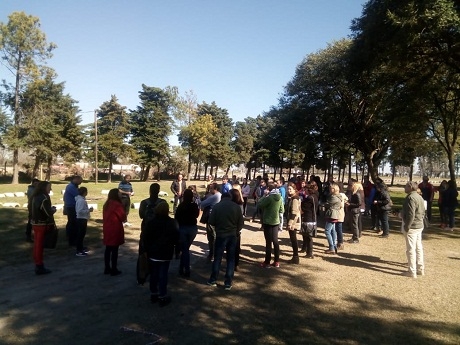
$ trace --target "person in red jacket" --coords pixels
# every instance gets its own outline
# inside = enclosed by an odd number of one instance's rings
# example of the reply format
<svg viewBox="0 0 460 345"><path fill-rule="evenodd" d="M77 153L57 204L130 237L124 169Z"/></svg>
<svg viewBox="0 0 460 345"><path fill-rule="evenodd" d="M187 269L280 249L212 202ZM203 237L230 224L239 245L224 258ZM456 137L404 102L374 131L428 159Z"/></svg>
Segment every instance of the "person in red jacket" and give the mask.
<svg viewBox="0 0 460 345"><path fill-rule="evenodd" d="M119 190L115 188L109 191L107 200L103 207L103 243L106 247L104 256L105 266L104 274L110 274L113 276L123 273L117 269L118 250L120 245L124 243L124 229L123 224L126 220L126 213L123 205L121 201Z"/></svg>

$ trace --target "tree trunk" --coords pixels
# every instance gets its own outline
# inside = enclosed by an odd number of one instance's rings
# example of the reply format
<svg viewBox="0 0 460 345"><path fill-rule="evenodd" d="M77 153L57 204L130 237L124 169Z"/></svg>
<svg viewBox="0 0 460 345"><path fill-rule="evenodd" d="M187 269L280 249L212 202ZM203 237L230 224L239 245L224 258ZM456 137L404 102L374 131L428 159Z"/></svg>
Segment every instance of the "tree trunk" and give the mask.
<svg viewBox="0 0 460 345"><path fill-rule="evenodd" d="M378 177L378 163L380 162L374 162L374 157L377 152L377 151L374 150L369 156L366 155L365 159L368 166L369 174L374 184Z"/></svg>
<svg viewBox="0 0 460 345"><path fill-rule="evenodd" d="M38 153L35 157L34 168L33 166L32 176L33 174L32 178L36 177L37 175L38 177L40 162L40 161Z"/></svg>
<svg viewBox="0 0 460 345"><path fill-rule="evenodd" d="M450 172L450 179L455 182L455 186L456 184L455 165L454 152L453 150L449 150L449 152L447 152L448 160L449 174Z"/></svg>
<svg viewBox="0 0 460 345"><path fill-rule="evenodd" d="M145 168L144 172L143 181L147 181L149 176L150 172L151 165L149 163Z"/></svg>
<svg viewBox="0 0 460 345"><path fill-rule="evenodd" d="M394 165L392 165L392 171L391 184L389 185L393 186L394 184L394 180L396 172L396 169Z"/></svg>
<svg viewBox="0 0 460 345"><path fill-rule="evenodd" d="M50 181L51 177L52 158L52 156L48 156L47 163L47 167L46 180L49 181Z"/></svg>
<svg viewBox="0 0 460 345"><path fill-rule="evenodd" d="M159 183L161 179L160 172L160 164L158 161L157 165L158 179Z"/></svg>
<svg viewBox="0 0 460 345"><path fill-rule="evenodd" d="M111 176L113 164L112 162L112 158L110 156L109 163L109 169L107 178L107 182L110 183L111 183Z"/></svg>

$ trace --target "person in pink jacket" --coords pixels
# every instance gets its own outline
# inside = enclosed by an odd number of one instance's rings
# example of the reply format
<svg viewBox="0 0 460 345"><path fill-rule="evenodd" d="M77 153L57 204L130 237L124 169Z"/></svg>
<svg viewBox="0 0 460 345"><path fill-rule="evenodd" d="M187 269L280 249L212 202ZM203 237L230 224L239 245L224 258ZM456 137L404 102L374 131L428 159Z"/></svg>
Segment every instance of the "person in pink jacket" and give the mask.
<svg viewBox="0 0 460 345"><path fill-rule="evenodd" d="M123 224L126 220L126 213L120 197L118 189L114 188L109 191L108 197L103 207L103 243L106 247L104 256L105 266L104 274L109 274L113 276L121 274L122 272L118 270L117 266L118 252L119 246L124 243L124 229Z"/></svg>

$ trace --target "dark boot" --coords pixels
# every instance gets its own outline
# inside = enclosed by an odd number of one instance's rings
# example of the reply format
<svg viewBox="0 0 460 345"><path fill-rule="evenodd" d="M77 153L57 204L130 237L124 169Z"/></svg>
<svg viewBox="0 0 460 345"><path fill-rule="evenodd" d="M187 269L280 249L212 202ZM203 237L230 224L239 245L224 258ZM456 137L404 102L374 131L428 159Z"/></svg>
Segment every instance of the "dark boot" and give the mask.
<svg viewBox="0 0 460 345"><path fill-rule="evenodd" d="M121 274L122 272L120 271L116 268L112 268L111 273L110 272L111 276L116 276Z"/></svg>
<svg viewBox="0 0 460 345"><path fill-rule="evenodd" d="M51 273L51 270L45 268L44 265L36 265L35 270L35 274L38 275L42 275Z"/></svg>
<svg viewBox="0 0 460 345"><path fill-rule="evenodd" d="M300 262L299 257L297 256L293 256L289 262L291 264L299 264Z"/></svg>

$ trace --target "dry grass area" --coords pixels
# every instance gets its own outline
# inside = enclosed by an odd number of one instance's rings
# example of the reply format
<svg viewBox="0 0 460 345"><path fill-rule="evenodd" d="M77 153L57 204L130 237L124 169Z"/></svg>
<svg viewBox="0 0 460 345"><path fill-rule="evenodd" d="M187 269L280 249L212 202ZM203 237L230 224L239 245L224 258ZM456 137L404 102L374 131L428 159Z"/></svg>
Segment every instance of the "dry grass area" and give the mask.
<svg viewBox="0 0 460 345"><path fill-rule="evenodd" d="M280 239L282 254L280 268L262 269L257 266L264 256L264 239L258 223L247 223L242 235L242 260L240 269L235 276L233 290L223 290L223 271L217 289L204 285L210 274L210 264L205 261L207 245L205 233L202 227L193 246L192 276L188 281L177 276L177 259L171 264L169 290L174 302L164 308L150 304L148 286L136 286L135 269L139 223L136 216L129 217L134 226L126 230L127 242L120 250L119 267L124 273L116 278L103 275L103 247L101 241L100 212L95 212L86 241L93 251L89 257L79 258L66 245L64 235L59 238L58 249L45 251L45 263L53 272L46 276L34 276L30 245L24 242L23 226L24 210L0 209L0 237L3 249L0 255L0 343L16 345L31 344L304 344L460 344L460 303L458 297L460 282L460 232L443 232L433 226L424 233L426 276L414 280L400 275L406 268L404 237L398 232L399 222L391 218L391 236L381 240L374 232L365 231L359 244L347 244L337 257L324 254L326 240L321 230L315 244L315 260L301 258L301 265L289 265L291 250L287 232L283 232ZM64 220L61 216L57 221L63 230Z"/></svg>

